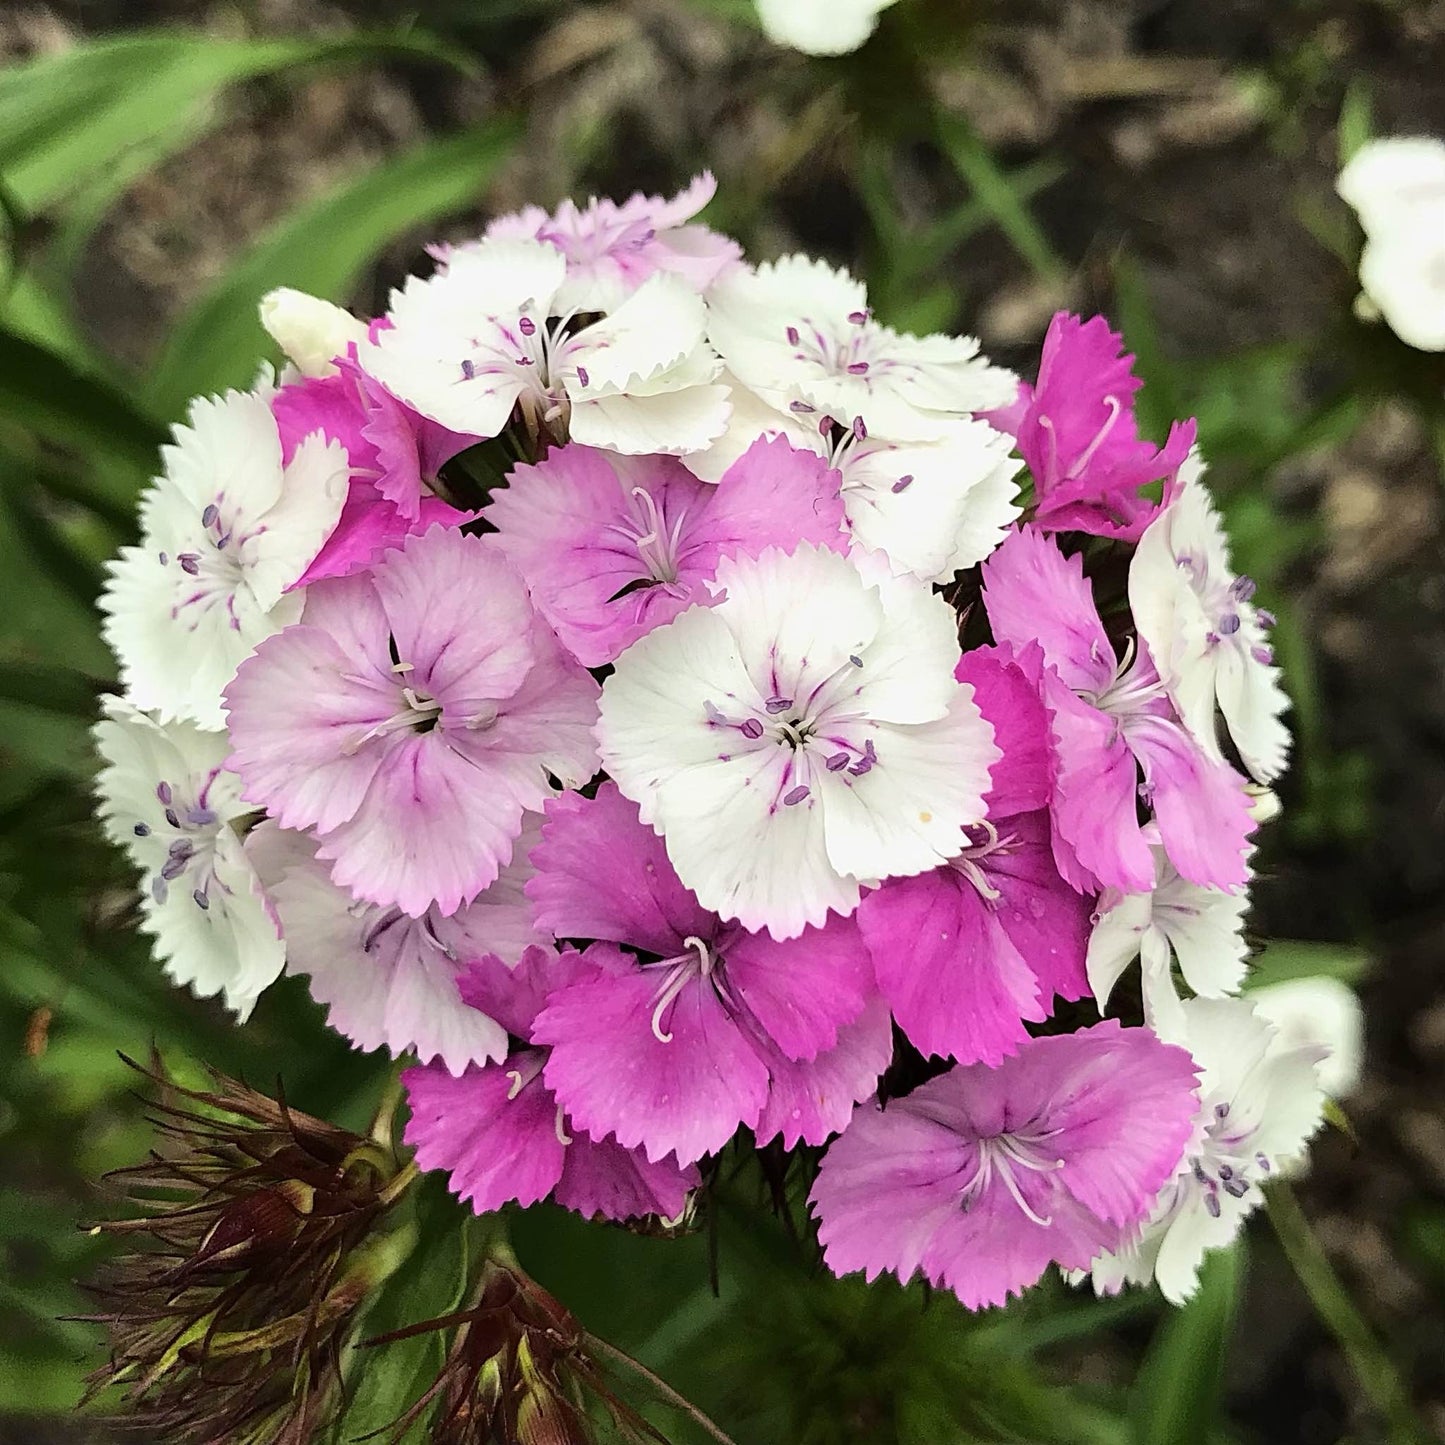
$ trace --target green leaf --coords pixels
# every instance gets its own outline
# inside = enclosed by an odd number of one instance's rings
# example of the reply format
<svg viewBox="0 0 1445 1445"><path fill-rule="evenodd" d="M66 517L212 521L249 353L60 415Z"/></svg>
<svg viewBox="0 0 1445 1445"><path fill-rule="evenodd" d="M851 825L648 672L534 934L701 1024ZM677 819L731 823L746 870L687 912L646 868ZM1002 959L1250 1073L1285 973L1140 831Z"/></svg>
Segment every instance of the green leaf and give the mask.
<svg viewBox="0 0 1445 1445"><path fill-rule="evenodd" d="M1346 90L1337 125L1337 139L1339 163L1342 169L1371 138L1373 130L1372 112L1373 107L1369 84L1362 78L1356 78Z"/></svg>
<svg viewBox="0 0 1445 1445"><path fill-rule="evenodd" d="M956 115L939 114L936 121L937 135L942 149L971 190L976 201L990 213L1015 249L1041 279L1057 282L1065 276L1066 268L1014 185L965 119Z"/></svg>
<svg viewBox="0 0 1445 1445"><path fill-rule="evenodd" d="M259 356L270 348L256 313L261 296L274 287L287 285L333 299L345 299L378 253L397 238L442 216L474 206L520 136L519 124L506 117L456 137L428 143L348 183L293 215L257 245L218 286L192 306L175 327L148 386L148 395L159 412L174 416L192 394L250 384Z"/></svg>
<svg viewBox="0 0 1445 1445"><path fill-rule="evenodd" d="M1262 987L1294 979L1321 976L1336 979L1351 986L1357 986L1368 972L1370 957L1365 949L1347 944L1310 942L1295 940L1270 940L1254 960L1246 988Z"/></svg>
<svg viewBox="0 0 1445 1445"><path fill-rule="evenodd" d="M1167 1314L1157 1328L1135 1384L1130 1403L1130 1420L1134 1445L1205 1445L1214 1436L1219 1422L1223 1366L1232 1334L1244 1270L1243 1244L1210 1254L1201 1270L1198 1292L1181 1308Z"/></svg>

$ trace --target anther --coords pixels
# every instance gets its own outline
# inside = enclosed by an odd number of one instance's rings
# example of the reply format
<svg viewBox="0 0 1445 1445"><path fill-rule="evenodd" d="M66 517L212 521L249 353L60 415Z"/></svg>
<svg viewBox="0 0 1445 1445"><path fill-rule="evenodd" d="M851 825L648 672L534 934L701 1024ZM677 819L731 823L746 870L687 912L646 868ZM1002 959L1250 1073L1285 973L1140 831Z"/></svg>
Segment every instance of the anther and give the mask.
<svg viewBox="0 0 1445 1445"><path fill-rule="evenodd" d="M846 752L839 752L827 758L825 766L829 772L836 772L848 766L850 761L850 754Z"/></svg>
<svg viewBox="0 0 1445 1445"><path fill-rule="evenodd" d="M786 329L786 336L789 344L796 347L800 341L800 334L797 327L789 325Z"/></svg>
<svg viewBox="0 0 1445 1445"><path fill-rule="evenodd" d="M584 366L579 365L577 368L578 381L583 388L590 386L589 374Z"/></svg>
<svg viewBox="0 0 1445 1445"><path fill-rule="evenodd" d="M868 430L864 421L863 417L860 415L854 417L851 428L854 436L858 441L865 441L868 436Z"/></svg>
<svg viewBox="0 0 1445 1445"><path fill-rule="evenodd" d="M802 802L810 795L810 788L806 785L798 785L785 794L782 800L785 806L793 806Z"/></svg>
<svg viewBox="0 0 1445 1445"><path fill-rule="evenodd" d="M891 488L892 493L897 494L904 492L913 482L914 478L913 474L905 474L894 483Z"/></svg>
<svg viewBox="0 0 1445 1445"><path fill-rule="evenodd" d="M779 696L773 696L766 701L765 706L767 712L771 715L776 715L787 711L793 704L793 699Z"/></svg>
<svg viewBox="0 0 1445 1445"><path fill-rule="evenodd" d="M761 722L755 718L748 718L741 726L740 731L750 739L755 740L763 736L764 728Z"/></svg>
<svg viewBox="0 0 1445 1445"><path fill-rule="evenodd" d="M212 503L206 506L201 515L202 526L208 529L215 525L219 517L219 510L216 504Z"/></svg>
<svg viewBox="0 0 1445 1445"><path fill-rule="evenodd" d="M523 335L530 337L534 335L537 329L534 321L529 316L522 316L519 321L518 325L519 329Z"/></svg>
<svg viewBox="0 0 1445 1445"><path fill-rule="evenodd" d="M475 377L475 363L469 358L461 360L460 367L462 378L466 381L472 381Z"/></svg>
<svg viewBox="0 0 1445 1445"><path fill-rule="evenodd" d="M210 906L210 902L205 890L198 888L193 891L191 896L196 905L203 911L208 911Z"/></svg>

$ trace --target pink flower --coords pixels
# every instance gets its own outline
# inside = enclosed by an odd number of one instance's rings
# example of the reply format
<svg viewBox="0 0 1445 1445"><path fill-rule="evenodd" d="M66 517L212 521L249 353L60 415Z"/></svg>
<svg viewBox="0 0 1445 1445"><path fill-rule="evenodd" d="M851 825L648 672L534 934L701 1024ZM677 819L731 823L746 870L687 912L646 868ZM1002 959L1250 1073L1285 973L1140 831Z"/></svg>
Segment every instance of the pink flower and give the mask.
<svg viewBox="0 0 1445 1445"><path fill-rule="evenodd" d="M717 186L711 173L704 172L672 200L636 193L623 203L595 197L582 209L567 198L552 215L536 205L493 221L484 233L488 237L538 240L561 252L567 261L567 279L557 299L564 308L589 311L614 309L651 276L661 271L677 275L701 292L742 258L738 243L701 225L686 224L711 201Z"/></svg>
<svg viewBox="0 0 1445 1445"><path fill-rule="evenodd" d="M968 684L1003 753L993 767L987 821L962 830L960 853L942 867L916 877L890 880L863 899L856 917L874 962L878 983L900 1027L923 1053L951 1056L964 1063L997 1063L1029 1039L1025 1021L1040 1022L1048 1016L1055 993L1071 1001L1088 993L1085 965L1093 899L1075 891L1060 875L1051 853L1048 716L1038 694L1039 650L1033 645L1021 667L1009 648L980 648L964 654L955 674Z"/></svg>
<svg viewBox="0 0 1445 1445"><path fill-rule="evenodd" d="M1158 509L1158 504L1140 494L1143 487L1164 480L1166 494L1195 438L1194 422L1175 423L1162 450L1139 438L1132 399L1142 382L1132 374L1133 356L1122 352L1122 339L1101 316L1085 320L1061 311L1054 316L1044 341L1037 384L1021 383L1015 403L988 415L990 422L1017 437L1018 448L1034 478L1037 502L1036 523L1046 531L1074 530L1136 542Z"/></svg>
<svg viewBox="0 0 1445 1445"><path fill-rule="evenodd" d="M1147 892L1154 882L1153 859L1138 816L1136 798L1142 796L1153 810L1165 851L1183 877L1202 886L1232 889L1248 881L1246 858L1252 822L1243 780L1225 763L1210 756L1177 717L1145 647L1118 659L1101 621L1079 557L1065 557L1055 542L1032 527L1011 535L983 566L985 607L996 639L1022 650L1034 638L1043 652L1042 695L1049 712L1054 762L1055 855L1064 876L1082 891L1100 884L1132 893Z"/></svg>
<svg viewBox="0 0 1445 1445"><path fill-rule="evenodd" d="M493 955L478 961L460 983L464 998L523 1042L500 1063L469 1068L459 1079L438 1066L410 1068L402 1076L412 1113L404 1134L421 1168L447 1170L452 1191L482 1214L514 1200L525 1207L551 1195L557 1203L587 1216L623 1219L653 1214L676 1218L699 1181L696 1169L680 1167L674 1158L651 1162L638 1150L625 1149L610 1138L590 1138L571 1124L542 1076L549 1051L532 1043L532 1023L551 990L594 968L586 954L531 947L513 969Z"/></svg>
<svg viewBox="0 0 1445 1445"><path fill-rule="evenodd" d="M1067 1269L1084 1269L1103 1250L1115 1247L1150 1212L1159 1189L1172 1177L1192 1133L1197 1100L1195 1064L1186 1050L1161 1043L1150 1031L1106 1021L1078 1033L1033 1039L995 1069L979 1065L956 1068L883 1107L865 1103L824 1158L811 1198L828 1266L839 1275L862 1269L870 1281L886 1269L907 1281L920 1271L935 1286L951 1288L969 1309L998 1304L1036 1282L1051 1262Z"/></svg>
<svg viewBox="0 0 1445 1445"><path fill-rule="evenodd" d="M330 375L304 379L281 388L270 402L281 436L284 457L289 458L302 439L316 431L343 444L352 470L348 493L339 519L326 544L295 586L365 569L408 535L425 531L432 525L459 525L471 518L431 493L427 485L445 462L475 440L452 432L408 409L358 368L354 345Z"/></svg>
<svg viewBox="0 0 1445 1445"><path fill-rule="evenodd" d="M598 688L530 608L524 585L499 552L480 539L436 527L389 552L370 573L314 584L301 622L272 637L245 663L227 690L234 768L242 777L245 800L264 806L282 827L314 830L335 882L368 902L397 906L415 918L432 908L449 915L490 885L511 856L525 809L539 810L551 790L548 773L575 787L588 779L596 764L591 732L596 717Z"/></svg>
<svg viewBox="0 0 1445 1445"><path fill-rule="evenodd" d="M843 547L843 511L836 474L814 453L793 450L785 441L759 441L714 486L697 480L678 460L663 456L633 459L573 445L551 452L541 464L514 468L510 485L496 490L484 514L498 529L497 544L527 581L534 604L577 658L589 668L611 663L634 641L696 603L711 605L714 594L706 587L723 555L758 556L767 546L790 546L804 540Z"/></svg>
<svg viewBox="0 0 1445 1445"><path fill-rule="evenodd" d="M844 1122L853 1102L870 1094L892 1051L887 1014L874 1000L869 958L853 922L835 919L784 944L724 922L704 908L677 878L660 839L639 820L637 809L609 782L592 801L571 793L550 801L528 891L537 926L560 937L601 940L587 954L603 962L594 972L555 988L533 1028L533 1041L553 1046L544 1077L578 1125L595 1136L614 1134L621 1145L642 1147L653 1161L674 1153L686 1163L721 1148L740 1125L754 1129L760 1144L780 1134L789 1148L800 1139L819 1144Z"/></svg>

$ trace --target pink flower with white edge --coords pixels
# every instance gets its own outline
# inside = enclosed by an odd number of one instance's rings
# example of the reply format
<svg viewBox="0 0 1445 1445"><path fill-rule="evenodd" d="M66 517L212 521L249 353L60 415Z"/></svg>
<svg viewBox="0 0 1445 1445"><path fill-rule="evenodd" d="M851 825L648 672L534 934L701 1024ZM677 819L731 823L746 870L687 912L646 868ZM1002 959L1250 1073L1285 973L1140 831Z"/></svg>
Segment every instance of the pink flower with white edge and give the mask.
<svg viewBox="0 0 1445 1445"><path fill-rule="evenodd" d="M303 438L317 432L343 446L351 475L346 498L336 525L323 547L294 586L302 587L327 577L344 576L367 568L409 534L424 532L434 525L461 525L473 515L457 510L429 489L442 465L474 439L458 436L410 411L358 369L353 350L339 359L327 376L286 384L272 398L271 406L281 436L283 456L288 462Z"/></svg>
<svg viewBox="0 0 1445 1445"><path fill-rule="evenodd" d="M559 937L600 940L588 953L606 964L553 990L533 1026L532 1040L552 1047L543 1075L573 1121L595 1137L609 1135L657 1160L672 1155L687 1163L720 1149L741 1125L753 1130L760 1145L780 1135L785 1146L821 1142L844 1124L854 1102L871 1094L893 1051L890 1024L874 990L869 957L853 921L835 919L784 944L723 921L703 907L678 879L656 834L640 821L636 808L608 782L592 801L571 793L548 802L542 842L532 853L536 874L527 886L537 926Z"/></svg>
<svg viewBox="0 0 1445 1445"><path fill-rule="evenodd" d="M1281 716L1289 706L1265 631L1275 619L1254 604L1255 583L1234 573L1225 532L1202 480L1204 465L1194 451L1181 470L1179 492L1143 535L1129 569L1129 598L1138 630L1160 670L1163 685L1185 723L1211 757L1221 757L1216 709L1247 768L1262 783L1276 778L1286 767L1291 736Z"/></svg>
<svg viewBox="0 0 1445 1445"><path fill-rule="evenodd" d="M706 339L703 301L676 276L656 274L605 317L573 330L574 310L557 300L567 276L564 255L541 242L492 239L454 254L444 269L428 279L413 278L392 295L387 328L374 328L372 340L358 349L362 368L410 407L454 431L486 439L499 435L516 413L529 433L630 454L677 454L706 446L724 431L729 413L727 388L714 383L720 366Z"/></svg>
<svg viewBox="0 0 1445 1445"><path fill-rule="evenodd" d="M435 528L388 553L370 573L318 583L309 589L303 621L268 641L241 670L225 694L233 746L232 765L244 780L246 800L263 806L282 827L313 830L334 882L367 902L396 907L417 919L433 908L450 915L493 883L512 853L526 810L538 810L552 791L548 775L577 787L594 772L597 686L532 610L522 581L496 549L458 531Z"/></svg>
<svg viewBox="0 0 1445 1445"><path fill-rule="evenodd" d="M1116 658L1078 557L1066 557L1053 539L1030 527L1012 534L983 566L984 602L995 638L1020 650L1036 639L1043 654L1042 695L1049 710L1054 756L1053 813L1057 859L1064 876L1085 892L1099 884L1132 893L1146 893L1154 884L1153 859L1137 813L1137 797L1143 796L1153 811L1165 852L1183 877L1202 886L1233 889L1247 882L1248 836L1253 826L1243 780L1225 763L1209 755L1178 717L1145 646Z"/></svg>
<svg viewBox="0 0 1445 1445"><path fill-rule="evenodd" d="M1246 1217L1264 1201L1261 1183L1299 1159L1321 1122L1325 1097L1317 1073L1326 1051L1316 1045L1292 1046L1243 999L1194 999L1183 1004L1187 1045L1201 1074L1200 1101L1192 1136L1178 1169L1160 1191L1144 1224L1093 1262L1091 1272L1097 1293L1116 1293L1125 1282L1144 1284L1155 1279L1167 1301L1182 1305L1197 1289L1199 1269L1207 1252L1228 1246L1238 1234Z"/></svg>
<svg viewBox="0 0 1445 1445"><path fill-rule="evenodd" d="M246 850L263 881L285 937L286 972L308 976L311 995L328 1010L328 1023L362 1051L385 1047L394 1058L413 1050L422 1064L437 1059L455 1076L471 1064L499 1060L507 1051L506 1029L490 1017L462 1001L456 978L473 962L491 953L514 965L529 946L547 941L533 927L523 885L531 873L528 855L538 839L539 814L528 813L511 859L490 886L453 914L445 915L434 907L415 919L397 907L360 902L334 883L311 838L264 821L246 838Z"/></svg>
<svg viewBox="0 0 1445 1445"><path fill-rule="evenodd" d="M566 277L557 294L557 304L565 311L613 311L655 273L676 275L698 293L705 292L721 274L739 263L742 249L732 239L698 224L687 224L713 199L717 184L711 173L704 172L672 199L635 193L623 203L594 197L582 208L567 198L551 215L537 205L493 221L484 232L486 238L540 241L562 253L567 262ZM460 246L441 253L444 260L468 248Z"/></svg>
<svg viewBox="0 0 1445 1445"><path fill-rule="evenodd" d="M525 1207L548 1197L580 1214L620 1220L657 1215L669 1220L680 1216L700 1177L671 1158L650 1162L641 1150L625 1149L612 1138L591 1138L570 1121L542 1077L549 1050L533 1042L533 1023L551 991L596 966L574 950L531 947L514 968L493 955L474 962L460 982L462 997L520 1041L500 1063L469 1067L459 1078L437 1065L408 1069L402 1076L411 1112L404 1134L422 1170L445 1169L452 1192L482 1214L514 1201Z"/></svg>
<svg viewBox="0 0 1445 1445"><path fill-rule="evenodd" d="M1145 1023L1168 1042L1187 1042L1186 1023L1175 980L1175 962L1185 984L1197 996L1219 998L1237 993L1244 982L1248 949L1242 930L1250 902L1247 892L1231 893L1199 886L1181 877L1157 842L1157 830L1147 829L1156 868L1155 886L1147 893L1125 894L1110 889L1100 897L1097 921L1089 938L1087 959L1088 983L1102 1013L1123 971L1138 958Z"/></svg>
<svg viewBox="0 0 1445 1445"><path fill-rule="evenodd" d="M959 649L949 604L915 579L881 577L872 584L836 552L803 544L790 554L771 548L758 557L723 558L717 569L717 605L693 608L628 647L604 685L597 736L605 769L665 841L668 855L683 884L712 912L783 941L857 907L862 884L929 871L956 853L961 829L981 821L996 746L968 688L952 676Z"/></svg>
<svg viewBox="0 0 1445 1445"><path fill-rule="evenodd" d="M116 654L128 700L165 722L186 720L213 731L225 727L220 695L238 667L261 641L299 618L302 598L289 592L307 570L337 524L347 492L350 464L341 446L317 431L298 443L286 461L271 409L272 387L263 386L254 391L193 400L186 425L175 427L175 443L162 449L164 471L140 502L141 541L113 561L101 600L103 636Z"/></svg>
<svg viewBox="0 0 1445 1445"><path fill-rule="evenodd" d="M1016 436L1018 447L1034 478L1036 500L1035 523L1045 531L1079 531L1136 542L1160 506L1142 489L1163 481L1166 498L1196 435L1194 422L1174 423L1162 450L1139 437L1132 401L1142 382L1133 374L1133 356L1122 351L1122 337L1097 315L1086 321L1061 311L1054 316L1044 341L1037 384L1022 384L1012 404L989 415L990 422Z"/></svg>
<svg viewBox="0 0 1445 1445"><path fill-rule="evenodd" d="M939 335L918 337L894 331L873 320L864 286L843 270L797 255L724 276L708 294L708 335L731 375L775 413L816 424L825 416L849 428L859 419L869 434L892 441L937 440L950 423L1007 403L1016 391L1016 377L980 357L977 340Z"/></svg>
<svg viewBox="0 0 1445 1445"><path fill-rule="evenodd" d="M495 490L484 515L497 529L497 544L526 580L534 603L579 661L591 668L613 662L633 641L697 603L712 605L708 586L723 555L756 555L768 547L808 541L845 547L837 476L814 453L793 451L784 441L759 441L713 486L698 480L678 461L669 457L627 458L574 445L550 452L540 464L514 468L509 485Z"/></svg>
<svg viewBox="0 0 1445 1445"><path fill-rule="evenodd" d="M861 1270L870 1281L887 1269L906 1282L919 1273L937 1287L949 1288L971 1309L1000 1304L1035 1283L1051 1263L1079 1270L1146 1216L1162 1184L1173 1176L1192 1131L1198 1093L1194 1062L1185 1050L1162 1043L1150 1032L1107 1021L1076 1033L1032 1039L997 1067L959 1066L882 1107L865 1103L825 1155L811 1198L828 1267L839 1275Z"/></svg>
<svg viewBox="0 0 1445 1445"><path fill-rule="evenodd" d="M227 1007L244 1021L260 995L281 973L284 953L274 915L235 826L250 810L240 799L240 780L225 767L226 739L222 733L204 731L188 723L162 724L119 698L104 701L104 715L93 733L103 764L96 781L100 817L107 836L124 850L143 876L142 923L169 978L202 996L221 995Z"/></svg>
<svg viewBox="0 0 1445 1445"><path fill-rule="evenodd" d="M942 867L916 877L890 880L863 898L856 917L873 958L878 983L901 1029L922 1053L953 1057L962 1063L997 1063L1029 1040L1025 1023L1048 1018L1055 995L1074 1001L1088 992L1084 963L1093 899L1074 890L1060 875L1053 859L1048 808L1051 792L1048 721L1036 684L1042 664L1035 645L1021 667L1009 648L979 648L963 654L957 676L973 687L975 701L993 729L1001 755L992 767L987 819L960 834L960 851Z"/></svg>

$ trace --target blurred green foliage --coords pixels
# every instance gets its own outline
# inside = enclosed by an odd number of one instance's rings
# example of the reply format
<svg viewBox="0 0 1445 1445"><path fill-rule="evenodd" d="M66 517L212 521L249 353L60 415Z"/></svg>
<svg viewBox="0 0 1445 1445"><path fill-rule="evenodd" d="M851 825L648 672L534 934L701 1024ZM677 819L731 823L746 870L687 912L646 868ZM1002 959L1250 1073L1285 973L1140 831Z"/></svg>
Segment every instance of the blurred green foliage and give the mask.
<svg viewBox="0 0 1445 1445"><path fill-rule="evenodd" d="M131 535L133 506L166 431L192 393L248 382L267 346L254 309L264 290L287 283L346 301L394 241L420 242L433 222L475 209L521 137L517 120L504 114L429 141L311 201L260 239L182 315L148 374L132 375L90 346L70 305L75 268L89 238L130 184L208 132L224 87L298 68L392 62L458 65L459 46L412 31L328 39L220 41L176 32L97 42L0 74L0 208L6 239L0 303L0 1151L0 1413L65 1414L101 1347L78 1288L102 1247L78 1226L109 1206L94 1181L149 1148L149 1131L117 1049L141 1055L154 1043L181 1069L201 1060L268 1089L282 1070L289 1100L354 1129L369 1121L391 1077L386 1063L348 1051L294 980L272 988L245 1029L168 985L131 929L130 878L90 825L88 728L113 671L92 613L105 562ZM542 1207L509 1220L520 1260L593 1330L634 1354L726 1425L740 1445L1021 1441L1066 1445L1152 1445L1232 1439L1221 1409L1222 1362L1234 1328L1244 1253L1216 1258L1189 1308L1163 1315L1153 1294L1097 1303L1053 1281L1010 1310L969 1317L950 1297L826 1277L743 1178L724 1191L713 1230L679 1240L644 1239ZM1164 355L1141 278L1123 257L1111 272L1118 317L1147 377L1142 425L1160 436L1171 417L1196 414L1224 494L1239 561L1280 614L1279 647L1295 691L1300 798L1284 825L1311 839L1356 840L1366 826L1364 764L1329 752L1307 634L1290 606L1289 568L1317 539L1312 519L1279 515L1259 482L1281 461L1358 425L1362 400L1348 388L1318 413L1299 415L1304 347L1290 344L1187 368ZM870 287L883 319L920 331L954 324L961 295L946 267L966 240L991 227L1043 283L1058 286L1068 273L1030 205L1064 170L1049 157L1009 170L962 120L922 108L904 125L864 125L855 133L857 187L871 228ZM365 1329L376 1334L456 1307L492 1223L469 1223L432 1180L411 1201L416 1252L374 1305ZM768 178L787 172L853 103L870 114L862 65L820 65L817 97L784 151L722 201L717 221L748 234L766 203ZM352 1360L355 1401L345 1438L385 1425L419 1392L439 1364L439 1336L423 1336ZM956 174L964 200L929 223L905 223L895 188L897 151L923 137ZM1061 1385L1057 1363L1123 1325L1135 1336L1159 1317L1132 1390L1117 1369L1090 1387ZM1359 953L1280 942L1262 960L1270 978L1322 971L1358 978ZM1445 1222L1427 1210L1410 1227L1420 1252L1440 1265ZM659 1403L652 1414L681 1443L697 1434L689 1420ZM1340 137L1353 146L1369 121L1358 96ZM753 18L742 0L705 0L742 24ZM495 7L497 24L536 6ZM602 131L575 139L580 148L606 146Z"/></svg>

